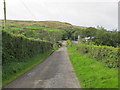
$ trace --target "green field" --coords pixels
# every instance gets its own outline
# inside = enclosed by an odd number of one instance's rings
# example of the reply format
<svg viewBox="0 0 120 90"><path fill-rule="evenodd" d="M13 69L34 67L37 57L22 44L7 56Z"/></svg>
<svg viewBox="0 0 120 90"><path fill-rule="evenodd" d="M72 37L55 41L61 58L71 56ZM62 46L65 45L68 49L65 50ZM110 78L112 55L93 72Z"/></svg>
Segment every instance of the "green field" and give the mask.
<svg viewBox="0 0 120 90"><path fill-rule="evenodd" d="M60 41L63 37L63 36L66 32L64 30L60 29L53 28L40 26L38 23L37 25L35 24L36 25L32 24L32 25L28 23L29 24L24 24L12 22L8 22L6 28L5 30L4 28L5 31L10 33L13 34L20 36L23 36L27 38L32 38L44 40L51 41L49 42Z"/></svg>

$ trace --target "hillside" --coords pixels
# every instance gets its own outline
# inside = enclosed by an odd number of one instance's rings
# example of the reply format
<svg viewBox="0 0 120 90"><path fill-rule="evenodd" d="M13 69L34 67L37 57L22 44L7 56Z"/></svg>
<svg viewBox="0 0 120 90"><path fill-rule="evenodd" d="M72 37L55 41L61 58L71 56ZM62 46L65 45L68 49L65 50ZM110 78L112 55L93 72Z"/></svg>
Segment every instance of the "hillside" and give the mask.
<svg viewBox="0 0 120 90"><path fill-rule="evenodd" d="M74 28L83 29L87 27L77 26L73 25L69 23L56 21L26 21L12 20L7 20L7 24L9 25L10 24L15 24L28 25L39 25L45 27L53 28L60 29Z"/></svg>
<svg viewBox="0 0 120 90"><path fill-rule="evenodd" d="M21 35L28 38L32 38L44 40L51 41L51 42L63 40L67 39L71 39L71 36L73 39L72 34L73 32L77 30L77 31L81 31L82 29L86 29L86 27L82 27L69 24L70 23L55 21L25 21L11 20L7 20L6 31L16 35ZM0 26L2 26L2 22L1 24Z"/></svg>
<svg viewBox="0 0 120 90"><path fill-rule="evenodd" d="M93 27L88 27L76 26L66 22L52 21L27 21L11 20L7 20L7 24L6 27L10 29L7 30L7 32L9 31L17 35L19 34L24 36L28 38L34 38L38 39L47 40L52 42L54 41L67 40L65 39L73 40L77 40L79 35L81 39L85 39L86 37L90 37L90 39L89 41L95 42L96 45L104 45L117 47L117 46L119 43L120 42L118 38L119 38L118 31L108 31L102 27L97 28L97 29ZM2 26L2 22L0 25L1 26ZM96 38L93 38L94 37Z"/></svg>

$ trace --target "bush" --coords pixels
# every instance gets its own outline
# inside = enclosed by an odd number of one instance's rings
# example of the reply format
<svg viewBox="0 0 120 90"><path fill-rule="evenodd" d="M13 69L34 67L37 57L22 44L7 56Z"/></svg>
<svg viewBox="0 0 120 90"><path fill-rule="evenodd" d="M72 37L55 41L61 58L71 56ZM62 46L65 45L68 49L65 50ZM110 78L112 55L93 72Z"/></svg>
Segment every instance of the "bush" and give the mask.
<svg viewBox="0 0 120 90"><path fill-rule="evenodd" d="M30 58L37 55L41 53L43 53L50 50L51 48L52 50L53 45L52 43L45 41L43 41L31 38L27 38L20 36L13 35L5 31L2 31L2 44L3 42L2 47L2 57L3 65L5 64L9 64L11 62L17 61L21 62L26 60L28 60L24 58Z"/></svg>
<svg viewBox="0 0 120 90"><path fill-rule="evenodd" d="M82 53L84 54L88 54L97 60L102 62L105 63L106 66L110 68L114 68L119 67L118 60L119 59L118 56L118 48L111 47L107 46L102 46L90 45L80 44L78 45L77 46L77 50Z"/></svg>

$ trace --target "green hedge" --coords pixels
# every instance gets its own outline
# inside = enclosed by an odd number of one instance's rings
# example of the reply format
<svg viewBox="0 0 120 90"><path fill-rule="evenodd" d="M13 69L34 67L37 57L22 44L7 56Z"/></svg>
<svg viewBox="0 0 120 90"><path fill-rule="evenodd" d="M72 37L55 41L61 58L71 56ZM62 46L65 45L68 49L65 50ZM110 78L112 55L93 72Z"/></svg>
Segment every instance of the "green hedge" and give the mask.
<svg viewBox="0 0 120 90"><path fill-rule="evenodd" d="M90 57L95 58L95 59L104 63L106 67L113 68L119 67L119 65L118 61L119 57L118 58L119 54L118 56L119 52L118 54L118 48L111 47L107 46L99 46L93 45L79 44L72 44L77 47L76 48L80 53L89 55Z"/></svg>
<svg viewBox="0 0 120 90"><path fill-rule="evenodd" d="M5 31L2 31L2 61L3 65L5 64L9 64L10 62L17 61L24 61L27 59L25 58L30 58L41 53L43 53L47 51L48 51L53 48L53 44L49 42L45 41L43 41L35 39L32 39L28 38L30 39L20 36L16 36L9 33Z"/></svg>

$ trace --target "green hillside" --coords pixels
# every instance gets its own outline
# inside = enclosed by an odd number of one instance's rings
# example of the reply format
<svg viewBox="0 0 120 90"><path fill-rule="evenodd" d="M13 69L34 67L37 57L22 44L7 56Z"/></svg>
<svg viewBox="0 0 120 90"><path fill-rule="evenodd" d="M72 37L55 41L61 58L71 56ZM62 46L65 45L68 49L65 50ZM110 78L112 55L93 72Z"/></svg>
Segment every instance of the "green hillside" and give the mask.
<svg viewBox="0 0 120 90"><path fill-rule="evenodd" d="M76 28L83 29L87 27L82 27L73 25L65 22L53 21L23 21L11 20L7 20L7 24L13 24L26 25L39 25L39 26L52 28L61 29L72 28Z"/></svg>

